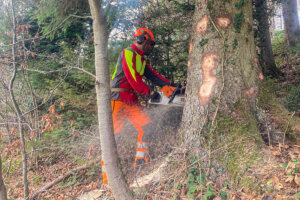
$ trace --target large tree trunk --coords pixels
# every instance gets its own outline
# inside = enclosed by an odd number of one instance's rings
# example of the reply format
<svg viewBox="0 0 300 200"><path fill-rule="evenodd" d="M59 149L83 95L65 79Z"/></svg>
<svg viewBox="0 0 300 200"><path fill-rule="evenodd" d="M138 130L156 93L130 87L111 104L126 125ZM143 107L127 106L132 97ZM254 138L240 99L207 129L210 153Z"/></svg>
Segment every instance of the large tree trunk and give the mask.
<svg viewBox="0 0 300 200"><path fill-rule="evenodd" d="M263 80L263 76L258 65L258 60L255 49L253 28L252 1L242 1L238 0L226 1L213 1L197 0L194 18L194 23L192 41L190 44L190 54L188 64L187 93L183 117L182 127L187 143L198 145L210 155L213 149L222 148L222 150L216 158L227 167L233 179L237 178L242 170L242 165L254 163L259 156L259 148L262 142L257 125L255 114L255 101L259 86L259 77ZM225 152L229 152L231 156L226 158Z"/></svg>
<svg viewBox="0 0 300 200"><path fill-rule="evenodd" d="M128 186L126 183L119 166L118 159L117 149L113 131L112 116L111 106L110 99L111 94L109 80L109 70L107 54L108 36L107 23L103 12L101 8L101 1L97 0L89 0L90 8L93 20L94 43L95 53L96 83L96 92L97 98L98 116L99 128L101 148L102 154L102 159L104 162L104 169L107 174L108 182L109 185L112 190L115 199L120 200L128 200L132 199L132 197Z"/></svg>
<svg viewBox="0 0 300 200"><path fill-rule="evenodd" d="M256 19L257 27L256 34L257 32L258 41L258 45L260 50L259 53L259 62L262 68L262 69L264 76L269 76L274 78L278 78L282 73L276 66L272 49L270 30L270 26L269 22L270 16L268 12L267 1L263 0L255 0L254 2L255 6L254 19Z"/></svg>
<svg viewBox="0 0 300 200"><path fill-rule="evenodd" d="M295 46L296 44L295 37L295 33L298 29L299 31L299 21L298 17L297 4L296 0L284 0L282 3L282 9L284 24L285 39L289 46Z"/></svg>
<svg viewBox="0 0 300 200"><path fill-rule="evenodd" d="M7 195L5 186L2 176L2 160L0 156L0 200L7 200Z"/></svg>

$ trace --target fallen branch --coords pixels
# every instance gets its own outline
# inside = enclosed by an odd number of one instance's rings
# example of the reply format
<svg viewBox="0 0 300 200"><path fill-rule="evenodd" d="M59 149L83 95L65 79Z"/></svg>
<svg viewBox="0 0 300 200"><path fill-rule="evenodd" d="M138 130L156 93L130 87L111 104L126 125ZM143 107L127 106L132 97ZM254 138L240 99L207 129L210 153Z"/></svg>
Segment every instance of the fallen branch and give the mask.
<svg viewBox="0 0 300 200"><path fill-rule="evenodd" d="M49 189L55 185L61 182L65 179L77 172L78 172L84 169L88 168L93 165L101 161L99 160L101 159L98 159L91 161L86 164L87 165L81 166L71 170L65 174L59 177L53 181L47 184L43 187L40 189L36 191L31 195L30 200L33 200L37 198L39 194Z"/></svg>

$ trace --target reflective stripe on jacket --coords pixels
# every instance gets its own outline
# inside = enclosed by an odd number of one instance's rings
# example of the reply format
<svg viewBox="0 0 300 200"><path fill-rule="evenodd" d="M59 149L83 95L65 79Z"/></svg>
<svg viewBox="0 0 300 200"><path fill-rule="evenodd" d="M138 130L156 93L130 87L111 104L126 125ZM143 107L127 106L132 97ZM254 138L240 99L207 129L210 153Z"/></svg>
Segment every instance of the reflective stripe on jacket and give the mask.
<svg viewBox="0 0 300 200"><path fill-rule="evenodd" d="M116 67L110 84L111 88L124 88L134 90L139 93L145 95L149 93L150 89L142 80L143 76L144 76L155 84L161 87L168 84L169 80L166 79L160 75L154 70L150 66L144 59L144 51L139 50L133 43L130 48L125 49L120 53ZM112 100L121 100L127 103L133 104L138 103L138 99L136 94L132 92L128 91L122 91L120 92L112 92Z"/></svg>

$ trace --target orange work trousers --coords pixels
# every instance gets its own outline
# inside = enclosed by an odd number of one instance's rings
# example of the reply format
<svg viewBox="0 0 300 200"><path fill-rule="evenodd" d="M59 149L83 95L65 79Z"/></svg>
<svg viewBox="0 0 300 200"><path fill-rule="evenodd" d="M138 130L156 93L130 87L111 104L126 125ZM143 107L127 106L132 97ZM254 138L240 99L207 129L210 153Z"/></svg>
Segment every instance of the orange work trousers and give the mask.
<svg viewBox="0 0 300 200"><path fill-rule="evenodd" d="M127 119L133 124L135 128L138 132L137 144L137 148L135 160L134 167L136 166L136 160L139 159L144 159L146 163L148 161L147 155L149 152L147 145L148 141L145 140L145 138L149 138L149 136L145 136L145 130L143 130L143 127L148 124L151 123L151 120L147 113L138 105L133 105L125 103L122 101L116 100L112 100L111 102L113 114L112 113L114 129L114 133L120 133L122 130L124 126L125 120ZM147 131L147 134L149 134L149 131Z"/></svg>
<svg viewBox="0 0 300 200"><path fill-rule="evenodd" d="M139 106L137 105L131 105L119 100L112 100L111 103L113 114L112 113L114 129L114 133L120 133L122 130L124 126L125 120L128 119L134 126L138 131L139 132L138 141L142 141L143 131L142 127L152 122L151 121L151 120L147 113Z"/></svg>
<svg viewBox="0 0 300 200"><path fill-rule="evenodd" d="M116 134L121 132L124 126L124 124L127 118L131 123L132 123L138 132L137 145L134 167L135 168L138 159L142 159L146 162L148 162L148 158L147 154L149 153L148 146L149 145L147 145L149 141L145 138L149 139L149 135L145 137L145 130L143 130L143 126L147 125L151 123L151 120L147 113L140 106L136 105L131 105L119 100L112 100L111 103L113 113L112 114L113 119L114 133ZM102 166L102 170L103 184L107 184L107 176L104 170L104 163L102 160L101 164ZM147 134L149 134L149 130L148 129Z"/></svg>

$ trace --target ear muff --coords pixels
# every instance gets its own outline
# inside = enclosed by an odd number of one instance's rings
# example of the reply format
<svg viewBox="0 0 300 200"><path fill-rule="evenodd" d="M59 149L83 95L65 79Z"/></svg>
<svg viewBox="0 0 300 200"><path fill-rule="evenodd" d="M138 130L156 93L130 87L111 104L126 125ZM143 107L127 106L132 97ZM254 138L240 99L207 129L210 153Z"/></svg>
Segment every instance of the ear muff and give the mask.
<svg viewBox="0 0 300 200"><path fill-rule="evenodd" d="M151 38L151 37L147 31L141 30L142 34L138 36L137 37L137 43L140 44L141 44L146 40L150 38Z"/></svg>

